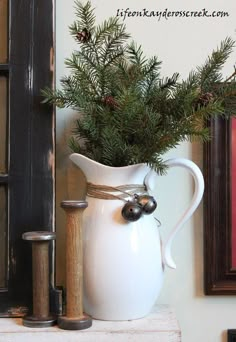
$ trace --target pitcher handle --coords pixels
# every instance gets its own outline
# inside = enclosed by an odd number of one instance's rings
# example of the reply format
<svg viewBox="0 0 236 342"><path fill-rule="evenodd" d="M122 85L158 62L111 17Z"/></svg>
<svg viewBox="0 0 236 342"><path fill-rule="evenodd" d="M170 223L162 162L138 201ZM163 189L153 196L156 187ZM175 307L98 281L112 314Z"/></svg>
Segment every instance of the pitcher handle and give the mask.
<svg viewBox="0 0 236 342"><path fill-rule="evenodd" d="M162 250L163 264L171 268L175 269L176 265L172 257L171 253L171 249L172 243L176 235L189 218L191 217L197 208L202 198L204 190L204 179L201 171L197 165L193 162L187 159L181 158L168 159L165 163L169 167L181 166L186 169L190 172L194 179L195 190L190 204L187 209L180 218L167 239L166 243L162 245ZM152 189L151 184L151 180L153 172L151 171L146 177L144 182L148 190Z"/></svg>

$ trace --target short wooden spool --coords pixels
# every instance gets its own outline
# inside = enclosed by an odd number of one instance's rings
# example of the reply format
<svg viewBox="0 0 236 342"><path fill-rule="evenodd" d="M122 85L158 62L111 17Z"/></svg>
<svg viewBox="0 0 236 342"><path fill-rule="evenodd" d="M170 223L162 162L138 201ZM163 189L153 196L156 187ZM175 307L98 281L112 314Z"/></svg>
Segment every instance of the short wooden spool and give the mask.
<svg viewBox="0 0 236 342"><path fill-rule="evenodd" d="M31 316L25 316L23 319L23 325L29 327L46 327L54 325L56 322L56 317L50 315L49 310L49 244L51 240L55 240L56 236L54 232L39 231L23 233L22 238L32 243L32 262L33 284L33 312Z"/></svg>

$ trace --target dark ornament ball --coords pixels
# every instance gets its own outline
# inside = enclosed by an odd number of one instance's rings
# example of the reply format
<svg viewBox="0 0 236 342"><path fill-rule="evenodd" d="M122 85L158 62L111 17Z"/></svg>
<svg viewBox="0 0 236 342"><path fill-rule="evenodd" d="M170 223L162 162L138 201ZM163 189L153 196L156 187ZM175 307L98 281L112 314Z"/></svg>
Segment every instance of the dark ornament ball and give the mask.
<svg viewBox="0 0 236 342"><path fill-rule="evenodd" d="M143 213L146 214L150 214L154 212L157 206L157 203L154 197L153 196L145 195L140 195L137 200L139 205L141 205L143 209Z"/></svg>
<svg viewBox="0 0 236 342"><path fill-rule="evenodd" d="M141 216L143 211L142 206L135 202L132 202L130 201L126 203L122 209L122 215L125 220L133 222L138 220Z"/></svg>
<svg viewBox="0 0 236 342"><path fill-rule="evenodd" d="M91 33L85 28L80 32L78 32L76 36L78 40L79 41L83 43L84 43L88 42L91 37Z"/></svg>

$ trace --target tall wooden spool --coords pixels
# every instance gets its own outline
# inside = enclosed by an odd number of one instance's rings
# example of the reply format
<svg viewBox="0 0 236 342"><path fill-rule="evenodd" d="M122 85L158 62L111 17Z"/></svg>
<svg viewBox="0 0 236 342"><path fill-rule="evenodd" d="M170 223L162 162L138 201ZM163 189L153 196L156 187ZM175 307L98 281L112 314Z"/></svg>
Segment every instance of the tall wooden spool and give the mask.
<svg viewBox="0 0 236 342"><path fill-rule="evenodd" d="M88 205L85 201L68 201L61 201L61 207L65 210L67 222L66 223L66 312L65 316L60 316L58 319L58 325L61 329L70 330L79 330L89 328L92 324L92 319L83 312L83 247L82 224L82 218L83 212Z"/></svg>

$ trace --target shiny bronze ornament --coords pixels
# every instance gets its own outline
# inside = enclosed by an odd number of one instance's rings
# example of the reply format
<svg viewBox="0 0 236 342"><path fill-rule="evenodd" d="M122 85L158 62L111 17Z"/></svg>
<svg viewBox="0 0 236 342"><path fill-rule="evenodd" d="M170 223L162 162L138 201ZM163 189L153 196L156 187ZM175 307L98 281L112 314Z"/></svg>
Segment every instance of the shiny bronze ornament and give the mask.
<svg viewBox="0 0 236 342"><path fill-rule="evenodd" d="M121 211L123 217L126 221L130 221L133 222L138 220L141 216L143 212L143 210L142 206L135 201L128 201L124 206L122 209L122 213Z"/></svg>
<svg viewBox="0 0 236 342"><path fill-rule="evenodd" d="M153 196L145 195L140 195L142 196L138 196L137 199L138 204L140 204L141 205L143 210L143 214L150 214L154 212L157 206L157 203L154 197Z"/></svg>

